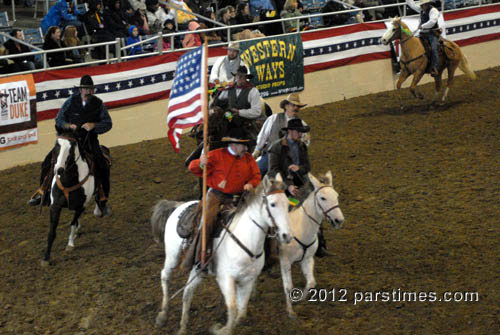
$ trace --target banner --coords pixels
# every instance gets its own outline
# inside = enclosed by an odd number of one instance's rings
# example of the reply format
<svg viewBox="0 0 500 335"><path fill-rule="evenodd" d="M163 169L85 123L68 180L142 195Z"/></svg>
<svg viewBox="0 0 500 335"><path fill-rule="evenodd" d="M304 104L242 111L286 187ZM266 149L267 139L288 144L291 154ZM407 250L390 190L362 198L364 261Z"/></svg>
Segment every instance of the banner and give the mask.
<svg viewBox="0 0 500 335"><path fill-rule="evenodd" d="M54 118L65 100L76 91L74 87L78 84L81 76L85 74L91 75L97 87L96 95L103 100L108 108L124 106L169 97L177 62L185 50L171 53L113 64L61 70L49 70L34 74L37 92L38 121ZM292 74L303 76L303 74L341 66L390 58L389 46L380 44L380 38L386 30L385 22L372 22L302 32L300 45L304 51L295 50L294 56L303 60L303 71L293 71L285 70L287 85ZM447 37L461 46L500 39L500 4L444 13ZM209 69L219 57L227 54L227 50L222 47L209 48L208 61ZM260 60L262 53L255 47L257 57L259 57L258 65L272 60ZM266 40L284 41L286 46L286 36L278 36ZM239 41L241 45L249 46L263 40L256 41ZM258 79L257 69L253 65L249 68ZM261 85L282 81L277 78L265 83L255 83ZM254 56L249 49L248 57L254 65ZM269 75L274 75L274 70L270 64ZM264 89L262 95L271 94ZM301 38L295 35L288 35L292 38ZM272 57L272 47L269 51ZM278 65L278 71L282 71Z"/></svg>
<svg viewBox="0 0 500 335"><path fill-rule="evenodd" d="M0 150L33 143L37 143L38 138L37 135L36 98L35 86L33 77L30 73L29 75L22 75L0 78Z"/></svg>
<svg viewBox="0 0 500 335"><path fill-rule="evenodd" d="M297 33L292 35L274 36L269 38L247 41L240 41L240 57L246 63L254 77L251 81L259 91L263 98L304 90L304 72L303 49L301 35Z"/></svg>

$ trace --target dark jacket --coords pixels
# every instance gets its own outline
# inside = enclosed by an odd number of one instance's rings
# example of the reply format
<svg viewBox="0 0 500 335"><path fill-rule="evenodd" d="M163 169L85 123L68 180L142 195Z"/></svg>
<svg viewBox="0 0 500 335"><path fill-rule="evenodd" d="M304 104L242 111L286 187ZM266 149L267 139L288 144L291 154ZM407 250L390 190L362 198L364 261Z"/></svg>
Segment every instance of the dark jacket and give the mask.
<svg viewBox="0 0 500 335"><path fill-rule="evenodd" d="M67 65L68 63L66 60L66 53L65 51L61 51L59 52L52 52L47 54L47 59L48 63L51 67ZM64 43L61 40L61 45L57 44L57 42L50 38L47 38L44 43L43 48L45 50L49 50L63 48L65 47Z"/></svg>
<svg viewBox="0 0 500 335"><path fill-rule="evenodd" d="M269 168L268 173L270 177L275 177L278 172L280 173L284 181L288 185L294 185L298 187L302 186L307 180L307 174L311 169L308 155L307 146L302 141L298 141L299 155L299 170L295 173L291 172L288 168L293 163L288 144L287 137L285 136L274 142L270 147L268 151L269 157Z"/></svg>
<svg viewBox="0 0 500 335"><path fill-rule="evenodd" d="M5 42L4 46L8 51L10 55L25 53L31 52L30 48L22 44L18 44L13 40L9 39L9 40ZM22 57L12 58L12 60L16 63L21 63L24 61L29 61L33 62L35 61L34 56L25 56L27 57ZM17 45L19 45L21 49L18 49Z"/></svg>
<svg viewBox="0 0 500 335"><path fill-rule="evenodd" d="M112 121L108 111L102 100L95 96L94 95L89 98L87 104L83 106L80 93L76 93L67 99L59 111L56 118L56 131L61 132L68 129L70 124L75 124L80 127L87 122L91 122L95 123L95 134L101 134L108 132L112 127Z"/></svg>
<svg viewBox="0 0 500 335"><path fill-rule="evenodd" d="M103 16L105 28L109 30L114 37L124 38L128 36L127 30L126 21L121 15L121 13L115 10L109 8L104 10Z"/></svg>

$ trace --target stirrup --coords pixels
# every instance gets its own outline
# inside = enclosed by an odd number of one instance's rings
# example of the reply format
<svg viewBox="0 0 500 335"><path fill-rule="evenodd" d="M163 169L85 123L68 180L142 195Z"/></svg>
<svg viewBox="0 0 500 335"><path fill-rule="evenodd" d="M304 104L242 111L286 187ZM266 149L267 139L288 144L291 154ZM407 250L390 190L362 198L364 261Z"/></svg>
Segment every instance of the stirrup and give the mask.
<svg viewBox="0 0 500 335"><path fill-rule="evenodd" d="M37 197L38 194L40 197L40 198L44 198L43 197L45 193L41 186L40 188L35 191L30 198L30 200L36 199L34 198Z"/></svg>

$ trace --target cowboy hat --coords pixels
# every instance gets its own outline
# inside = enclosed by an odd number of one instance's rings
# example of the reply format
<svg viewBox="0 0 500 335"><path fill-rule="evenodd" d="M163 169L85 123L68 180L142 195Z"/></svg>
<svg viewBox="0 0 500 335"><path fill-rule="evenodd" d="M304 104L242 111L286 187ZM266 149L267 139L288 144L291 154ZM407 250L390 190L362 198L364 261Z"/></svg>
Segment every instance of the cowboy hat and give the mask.
<svg viewBox="0 0 500 335"><path fill-rule="evenodd" d="M285 108L285 105L291 103L289 104L293 104L301 108L305 107L308 104L305 104L301 103L299 94L297 93L292 93L288 95L288 96L285 100L281 101L280 106L280 108Z"/></svg>
<svg viewBox="0 0 500 335"><path fill-rule="evenodd" d="M434 0L421 0L420 3L420 5L424 5L425 4L434 2Z"/></svg>
<svg viewBox="0 0 500 335"><path fill-rule="evenodd" d="M248 69L245 65L240 65L242 66L239 66L236 72L237 73L230 73L234 76L236 76L238 74L246 75L247 79L251 79L253 78L253 74L250 73Z"/></svg>
<svg viewBox="0 0 500 335"><path fill-rule="evenodd" d="M248 146L251 147L255 145L255 140L250 139L250 138L247 133L244 129L239 127L234 127L236 128L231 128L228 132L227 136L223 137L220 141L227 144L234 143L239 144L243 144Z"/></svg>
<svg viewBox="0 0 500 335"><path fill-rule="evenodd" d="M95 88L94 83L90 75L85 75L81 77L80 84L79 86L76 86L76 88L84 88L93 89Z"/></svg>
<svg viewBox="0 0 500 335"><path fill-rule="evenodd" d="M295 130L302 133L306 133L310 131L310 127L306 125L303 124L302 120L298 118L295 118L288 121L287 127L281 129L285 131L290 130Z"/></svg>
<svg viewBox="0 0 500 335"><path fill-rule="evenodd" d="M224 47L225 49L238 51L239 52L241 51L239 47L240 47L239 43L237 42L232 42L226 47Z"/></svg>

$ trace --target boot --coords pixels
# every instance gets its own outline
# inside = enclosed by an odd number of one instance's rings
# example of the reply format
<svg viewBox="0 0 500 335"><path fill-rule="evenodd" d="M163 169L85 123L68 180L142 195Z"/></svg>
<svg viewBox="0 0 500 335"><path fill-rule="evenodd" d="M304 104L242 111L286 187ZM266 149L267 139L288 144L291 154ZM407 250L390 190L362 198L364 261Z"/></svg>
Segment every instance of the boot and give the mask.
<svg viewBox="0 0 500 335"><path fill-rule="evenodd" d="M266 271L270 271L273 267L274 265L279 263L279 247L278 242L276 239L272 238L266 238L264 246L265 254L265 262L263 270Z"/></svg>
<svg viewBox="0 0 500 335"><path fill-rule="evenodd" d="M29 205L32 206L37 206L41 204L43 192L42 194L41 191L37 191L28 202Z"/></svg>
<svg viewBox="0 0 500 335"><path fill-rule="evenodd" d="M432 77L438 77L439 75L439 73L436 67L434 67L433 69L432 67L431 73L430 73Z"/></svg>
<svg viewBox="0 0 500 335"><path fill-rule="evenodd" d="M327 251L326 241L325 241L323 233L322 228L319 229L317 237L318 237L318 248L315 254L316 257L321 258L325 257L326 256L332 256L332 254L331 253Z"/></svg>
<svg viewBox="0 0 500 335"><path fill-rule="evenodd" d="M105 201L96 201L96 205L94 211L94 216L101 218L105 216L111 216L114 214L113 213L110 206L107 204L107 200L103 200Z"/></svg>

